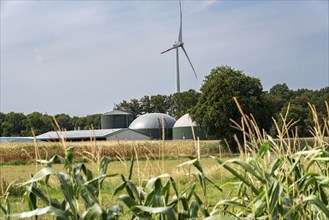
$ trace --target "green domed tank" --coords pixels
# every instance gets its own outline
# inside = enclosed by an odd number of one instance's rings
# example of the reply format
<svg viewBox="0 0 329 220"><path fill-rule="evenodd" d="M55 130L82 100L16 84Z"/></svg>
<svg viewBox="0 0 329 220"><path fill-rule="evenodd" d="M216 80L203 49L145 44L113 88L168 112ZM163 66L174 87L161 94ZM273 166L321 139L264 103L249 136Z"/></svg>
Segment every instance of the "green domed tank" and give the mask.
<svg viewBox="0 0 329 220"><path fill-rule="evenodd" d="M134 120L129 127L131 129L139 132L152 138L153 139L162 139L162 118L164 123L165 137L166 140L171 140L172 138L172 128L176 121L174 118L166 114L160 113L149 113L141 116Z"/></svg>
<svg viewBox="0 0 329 220"><path fill-rule="evenodd" d="M196 139L199 137L200 140L207 140L206 135L202 128L199 126L197 126L196 122L192 121L191 116L190 118L189 114L185 114L180 118L178 119L173 127L173 140L185 140L183 139L190 140ZM194 136L193 134L194 132Z"/></svg>

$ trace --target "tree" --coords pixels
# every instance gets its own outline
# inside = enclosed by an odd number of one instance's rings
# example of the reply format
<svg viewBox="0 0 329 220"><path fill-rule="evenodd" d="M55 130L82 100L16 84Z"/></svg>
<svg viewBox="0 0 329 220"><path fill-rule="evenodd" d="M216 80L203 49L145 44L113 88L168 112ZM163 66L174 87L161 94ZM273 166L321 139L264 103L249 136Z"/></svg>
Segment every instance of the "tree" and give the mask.
<svg viewBox="0 0 329 220"><path fill-rule="evenodd" d="M185 92L177 93L173 95L159 95L161 94L150 96L146 95L139 99L140 100L134 99L129 100L131 101L125 101L120 102L117 106L118 109L128 112L132 114L134 118L138 117L140 115L148 113L165 113L170 115L173 117L178 118L187 113L190 108L196 105L199 95L199 93L194 90L190 90Z"/></svg>
<svg viewBox="0 0 329 220"><path fill-rule="evenodd" d="M313 117L312 112L308 104L313 104L317 112L318 118L318 123L323 126L323 120L327 120L328 116L325 104L325 101L329 101L329 87L316 91L305 89L300 89L296 91L293 91L292 98L291 100L286 102L286 104L279 113L277 113L277 119L279 114L285 115L288 109L288 103L290 103L290 108L287 116L286 123L292 121L297 122L295 125L295 129L292 129L292 131L297 131L299 137L310 137L314 135L311 132L314 125ZM282 127L282 120L278 120L279 127ZM272 133L276 134L274 128ZM293 133L289 135L294 135Z"/></svg>
<svg viewBox="0 0 329 220"><path fill-rule="evenodd" d="M230 118L237 122L241 122L241 116L237 107L233 99L233 96L237 98L245 114L253 114L260 126L265 127L263 126L269 127L268 122L270 120L264 120L262 116L264 116L265 104L264 93L259 79L247 76L242 71L236 70L228 66L222 66L212 69L211 73L207 76L200 90L201 94L197 104L191 111L191 117L200 125L204 128L207 134L214 138L226 138L234 149L233 134L238 132L231 127Z"/></svg>
<svg viewBox="0 0 329 220"><path fill-rule="evenodd" d="M145 95L145 96L141 98L139 102L140 102L141 115L142 114L153 112L151 104L151 100L150 96Z"/></svg>
<svg viewBox="0 0 329 220"><path fill-rule="evenodd" d="M132 114L133 118L137 118L140 114L141 116L141 108L139 100L135 99L131 99L129 102L125 100L124 100L121 102L116 106L118 110L121 110L129 113Z"/></svg>
<svg viewBox="0 0 329 220"><path fill-rule="evenodd" d="M0 137L6 136L4 135L3 134L3 123L5 122L6 114L1 112L0 113Z"/></svg>
<svg viewBox="0 0 329 220"><path fill-rule="evenodd" d="M26 133L27 124L27 120L26 116L22 113L19 113L11 112L6 114L1 124L2 130L2 136L6 136L10 137L17 136L25 136L30 135Z"/></svg>
<svg viewBox="0 0 329 220"><path fill-rule="evenodd" d="M171 100L170 114L174 117L178 119L179 118L190 111L190 109L196 105L197 104L200 93L199 93L192 89L190 89L190 90L178 93L173 94Z"/></svg>
<svg viewBox="0 0 329 220"><path fill-rule="evenodd" d="M73 130L74 128L74 126L71 121L71 117L69 115L62 113L63 114L59 114L55 115L55 118L57 122L60 127L60 129L69 130Z"/></svg>
<svg viewBox="0 0 329 220"><path fill-rule="evenodd" d="M31 113L26 116L27 118L27 134L29 134L31 133L31 129L33 129L35 135L39 135L41 134L49 131L52 130L53 126L52 125L52 120L50 116L41 114L42 113L36 112L32 112L34 113Z"/></svg>
<svg viewBox="0 0 329 220"><path fill-rule="evenodd" d="M100 129L101 127L101 114L94 114L92 115L87 115L85 118L86 125L85 125L84 129Z"/></svg>
<svg viewBox="0 0 329 220"><path fill-rule="evenodd" d="M293 93L285 83L281 84L277 84L272 87L267 95L266 95L269 102L270 108L272 115L275 115L282 110L282 108L286 106L293 97Z"/></svg>
<svg viewBox="0 0 329 220"><path fill-rule="evenodd" d="M71 118L71 122L73 125L75 130L76 129L84 129L84 128L86 125L86 117L82 117L74 116Z"/></svg>
<svg viewBox="0 0 329 220"><path fill-rule="evenodd" d="M171 105L171 103L169 97L165 95L161 95L159 94L154 96L153 97L152 95L150 100L152 112L163 113L167 113Z"/></svg>

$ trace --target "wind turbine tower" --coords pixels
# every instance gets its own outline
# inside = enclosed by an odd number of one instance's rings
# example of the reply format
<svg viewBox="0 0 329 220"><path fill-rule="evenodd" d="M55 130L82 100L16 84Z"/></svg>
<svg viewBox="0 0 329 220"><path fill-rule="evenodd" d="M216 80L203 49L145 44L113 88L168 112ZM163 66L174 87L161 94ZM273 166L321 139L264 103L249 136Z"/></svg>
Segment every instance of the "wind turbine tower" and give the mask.
<svg viewBox="0 0 329 220"><path fill-rule="evenodd" d="M197 79L197 75L193 66L184 47L184 44L182 38L182 15L181 2L179 2L180 10L180 26L178 39L172 47L165 51L161 52L161 54L165 53L173 49L177 50L176 51L176 73L177 89L177 93L180 93L180 82L179 65L179 48L181 48L185 54L191 66L195 76Z"/></svg>

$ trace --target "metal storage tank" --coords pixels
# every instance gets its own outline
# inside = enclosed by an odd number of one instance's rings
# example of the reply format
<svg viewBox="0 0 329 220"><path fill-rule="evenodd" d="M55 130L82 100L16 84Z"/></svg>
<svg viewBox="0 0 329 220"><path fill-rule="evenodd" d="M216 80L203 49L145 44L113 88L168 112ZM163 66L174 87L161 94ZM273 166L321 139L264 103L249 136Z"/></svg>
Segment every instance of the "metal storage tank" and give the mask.
<svg viewBox="0 0 329 220"><path fill-rule="evenodd" d="M106 113L101 116L101 129L109 129L124 128L128 128L131 123L133 120L133 116L129 113L118 110L114 110L110 112L108 112Z"/></svg>
<svg viewBox="0 0 329 220"><path fill-rule="evenodd" d="M192 140L195 138L196 139L199 137L200 140L206 140L206 136L205 133L200 126L197 126L196 122L192 121L191 116L190 118L189 114L185 114L180 118L178 119L173 127L173 140L181 140L185 139ZM194 131L194 136L193 134Z"/></svg>
<svg viewBox="0 0 329 220"><path fill-rule="evenodd" d="M172 138L172 129L176 121L174 118L166 114L160 113L149 113L141 116L134 120L129 127L130 129L135 130L143 134L148 136L153 139L162 139L162 118L164 123L165 137L166 140L171 140Z"/></svg>

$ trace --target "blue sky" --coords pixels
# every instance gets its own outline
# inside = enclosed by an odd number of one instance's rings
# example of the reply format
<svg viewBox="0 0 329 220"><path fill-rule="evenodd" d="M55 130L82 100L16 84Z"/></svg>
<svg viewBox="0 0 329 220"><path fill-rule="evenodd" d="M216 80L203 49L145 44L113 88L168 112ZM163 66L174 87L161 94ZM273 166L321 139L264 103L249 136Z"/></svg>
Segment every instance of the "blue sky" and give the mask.
<svg viewBox="0 0 329 220"><path fill-rule="evenodd" d="M171 51L161 55L161 52L171 47L178 37L179 23L179 1L17 1L1 0L1 112L22 112L26 114L36 111L51 114L66 113L70 115L84 116L88 114L103 113L112 110L114 103L135 98L139 99L145 95L171 94L176 91L175 52ZM205 76L216 66L227 65L239 70L243 70L247 75L261 79L264 90L268 90L277 83L285 83L292 89L306 88L319 89L326 87L329 83L328 56L328 1L182 1L183 19L183 39L185 48L198 74L197 80L185 57L180 52L181 91L194 89L198 91L202 85Z"/></svg>

